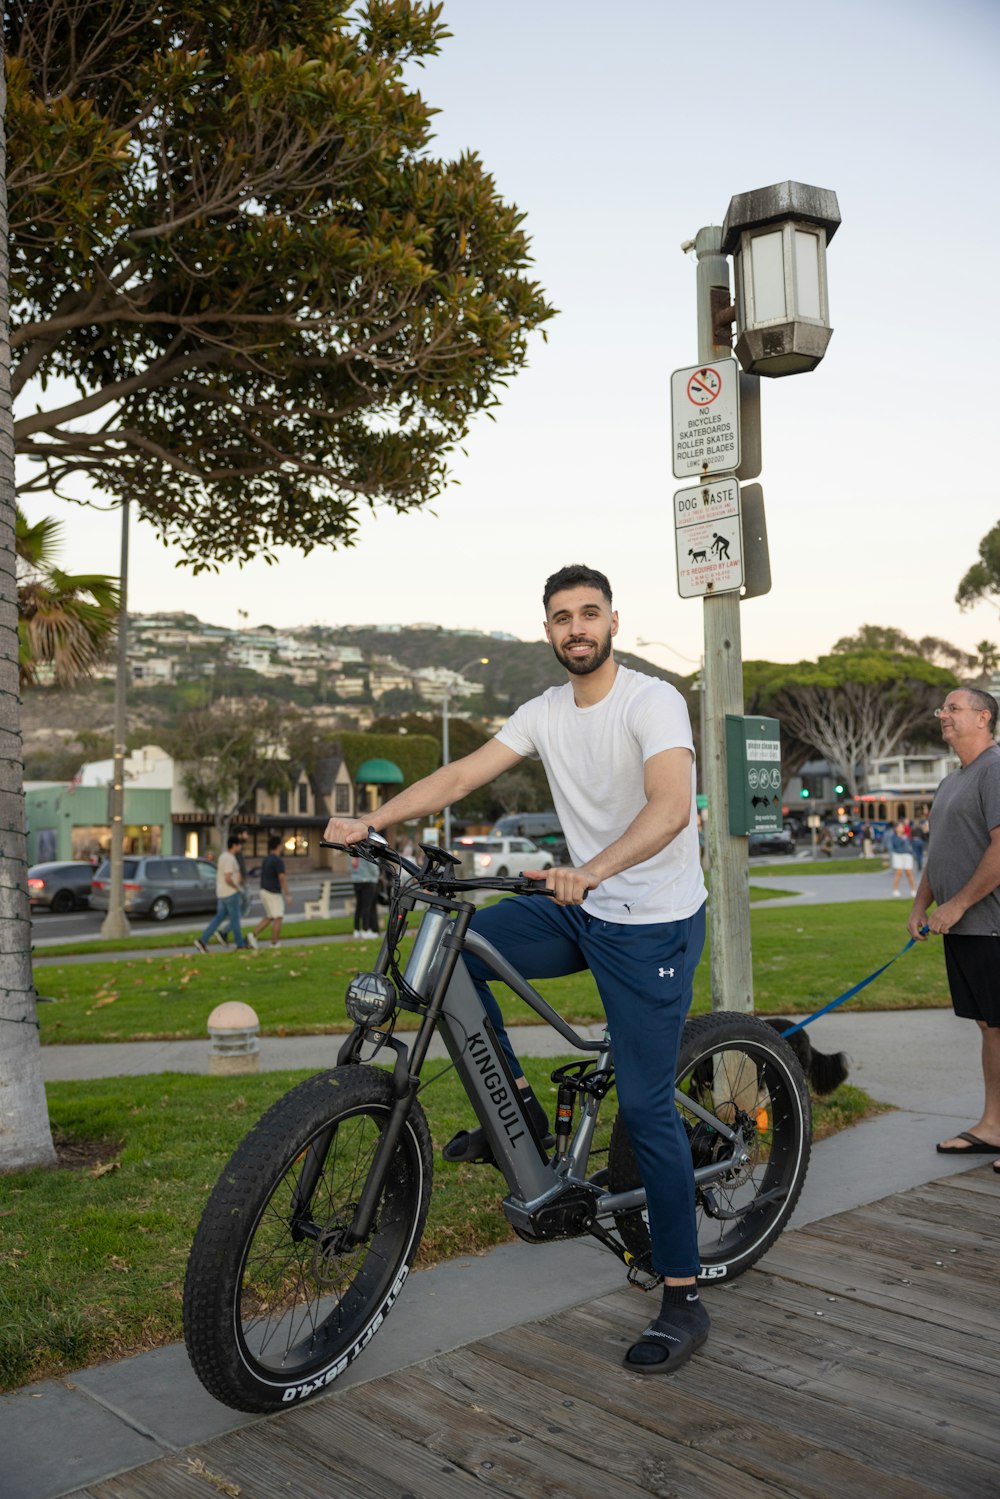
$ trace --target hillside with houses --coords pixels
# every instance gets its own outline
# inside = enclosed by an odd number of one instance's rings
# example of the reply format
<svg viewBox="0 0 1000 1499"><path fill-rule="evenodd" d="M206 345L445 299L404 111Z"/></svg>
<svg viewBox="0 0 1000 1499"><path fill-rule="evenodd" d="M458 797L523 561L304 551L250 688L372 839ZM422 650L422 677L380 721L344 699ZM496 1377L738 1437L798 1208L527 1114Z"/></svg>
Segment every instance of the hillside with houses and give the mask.
<svg viewBox="0 0 1000 1499"><path fill-rule="evenodd" d="M264 855L269 835L280 833L286 855L309 867L331 867L330 855L318 845L330 813L362 813L441 762L446 723L452 759L484 741L518 704L564 677L545 641L523 642L508 634L386 624L282 630L266 625L229 629L183 614L133 614L128 619L128 756L125 766L125 846L127 854L200 855L218 849L225 827L237 820L249 830L251 858ZM91 682L71 692L44 683L24 695L23 718L29 857L33 860L78 858L100 860L108 846L115 668L109 662ZM463 816L486 825L501 812L547 805L549 797L540 768L527 763L469 801ZM243 767L226 780L213 739L195 743L194 728L221 720L260 743L261 755L246 744ZM683 680L627 653L619 659L687 689ZM199 774L218 757L220 776Z"/></svg>
<svg viewBox="0 0 1000 1499"><path fill-rule="evenodd" d="M201 621L191 614L132 614L128 617L129 743L145 742L170 729L187 710L231 699L261 698L286 703L315 721L318 730L367 729L377 720L411 713L440 714L446 697L450 713L496 728L520 702L562 679L558 665L544 640L525 642L503 632L448 630L434 624L333 626L315 625L282 631L268 625L230 629ZM70 778L79 762L102 754L113 728L114 662L109 660L88 684L70 693L45 683L25 695L22 716L27 773L29 779ZM686 688L685 680L643 659L619 652L621 661Z"/></svg>

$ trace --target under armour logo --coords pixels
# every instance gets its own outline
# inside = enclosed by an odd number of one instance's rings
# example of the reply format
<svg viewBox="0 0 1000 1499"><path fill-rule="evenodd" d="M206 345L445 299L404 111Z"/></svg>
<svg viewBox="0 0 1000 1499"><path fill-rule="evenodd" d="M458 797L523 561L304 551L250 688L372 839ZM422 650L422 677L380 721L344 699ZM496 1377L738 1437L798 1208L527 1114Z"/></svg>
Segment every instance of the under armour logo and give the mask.
<svg viewBox="0 0 1000 1499"><path fill-rule="evenodd" d="M658 973L660 977L673 977L675 971L673 967L669 968L659 967Z"/></svg>

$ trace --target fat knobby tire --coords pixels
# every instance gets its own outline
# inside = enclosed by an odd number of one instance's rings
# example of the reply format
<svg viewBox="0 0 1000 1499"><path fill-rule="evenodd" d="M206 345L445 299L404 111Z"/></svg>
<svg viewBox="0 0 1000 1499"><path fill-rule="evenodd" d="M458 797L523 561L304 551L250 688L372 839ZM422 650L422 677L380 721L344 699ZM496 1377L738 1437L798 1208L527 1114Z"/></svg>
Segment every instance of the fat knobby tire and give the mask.
<svg viewBox="0 0 1000 1499"><path fill-rule="evenodd" d="M349 1064L314 1076L276 1102L238 1147L209 1198L192 1247L184 1291L184 1330L189 1356L199 1379L214 1397L235 1408L259 1413L288 1407L325 1389L367 1345L397 1298L418 1249L428 1209L433 1151L425 1114L415 1100L395 1147L368 1238L360 1246L344 1242L343 1233L353 1218L378 1140L387 1123L394 1098L390 1074L377 1068Z"/></svg>
<svg viewBox="0 0 1000 1499"><path fill-rule="evenodd" d="M811 1100L802 1069L793 1051L774 1029L753 1016L721 1011L687 1020L680 1050L677 1087L742 1134L748 1161L719 1181L696 1189L696 1214L701 1268L698 1279L707 1284L729 1280L749 1269L777 1239L794 1210L807 1174L812 1136ZM625 1123L619 1115L614 1124L608 1158L609 1187L612 1192L632 1190L642 1182ZM732 1149L722 1135L680 1107L695 1168L726 1158ZM647 1224L641 1212L622 1213L616 1222L623 1241L640 1262L649 1263L650 1244Z"/></svg>

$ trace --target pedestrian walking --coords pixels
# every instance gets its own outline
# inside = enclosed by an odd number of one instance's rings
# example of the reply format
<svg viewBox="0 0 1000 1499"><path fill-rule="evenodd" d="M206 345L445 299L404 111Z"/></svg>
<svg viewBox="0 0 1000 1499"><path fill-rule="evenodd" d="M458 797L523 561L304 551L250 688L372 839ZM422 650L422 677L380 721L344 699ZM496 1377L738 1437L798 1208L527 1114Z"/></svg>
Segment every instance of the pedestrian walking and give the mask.
<svg viewBox="0 0 1000 1499"><path fill-rule="evenodd" d="M240 896L240 909L241 923L251 913L252 899L249 888L249 877L245 853L248 834L242 829L236 829L233 833L237 840L234 851L238 863L241 883ZM232 929L228 917L214 934L215 940L222 945L228 945Z"/></svg>
<svg viewBox="0 0 1000 1499"><path fill-rule="evenodd" d="M230 832L226 852L220 854L216 871L216 887L217 907L215 915L194 943L196 950L205 954L208 950L207 943L224 922L228 921L238 948L257 947L256 938L251 935L244 937L241 925L240 912L242 879L237 854L240 838L238 833Z"/></svg>
<svg viewBox="0 0 1000 1499"><path fill-rule="evenodd" d="M252 934L255 939L259 939L267 927L271 927L270 945L273 949L280 945L280 934L287 905L291 900L285 869L285 864L279 853L282 843L280 835L272 835L268 840L268 851L262 863L260 872L261 900L265 914L255 928Z"/></svg>
<svg viewBox="0 0 1000 1499"><path fill-rule="evenodd" d="M901 894L899 885L904 872L912 893L916 894L916 885L914 879L914 858L911 840L907 835L905 822L899 821L888 835L888 848L893 879L892 886L892 895L898 898Z"/></svg>

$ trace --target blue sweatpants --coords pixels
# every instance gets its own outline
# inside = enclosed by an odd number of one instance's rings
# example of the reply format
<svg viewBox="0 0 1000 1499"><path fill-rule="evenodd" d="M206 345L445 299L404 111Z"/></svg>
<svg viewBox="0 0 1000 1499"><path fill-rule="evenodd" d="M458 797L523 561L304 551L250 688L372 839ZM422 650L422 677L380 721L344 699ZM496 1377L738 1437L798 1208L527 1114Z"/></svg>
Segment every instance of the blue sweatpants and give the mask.
<svg viewBox="0 0 1000 1499"><path fill-rule="evenodd" d="M476 912L471 925L531 982L589 969L594 975L612 1036L618 1105L628 1129L646 1190L653 1265L659 1274L681 1278L698 1274L700 1266L696 1235L693 1175L689 1144L674 1102L674 1085L683 1026L691 1002L694 974L705 941L705 908L678 922L632 925L601 921L577 906L560 906L545 897L514 897ZM464 958L516 1078L524 1074L504 1029L502 1014L488 987L489 970L468 953Z"/></svg>

